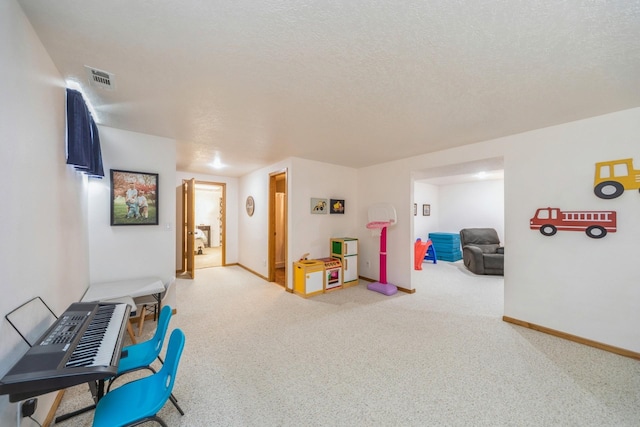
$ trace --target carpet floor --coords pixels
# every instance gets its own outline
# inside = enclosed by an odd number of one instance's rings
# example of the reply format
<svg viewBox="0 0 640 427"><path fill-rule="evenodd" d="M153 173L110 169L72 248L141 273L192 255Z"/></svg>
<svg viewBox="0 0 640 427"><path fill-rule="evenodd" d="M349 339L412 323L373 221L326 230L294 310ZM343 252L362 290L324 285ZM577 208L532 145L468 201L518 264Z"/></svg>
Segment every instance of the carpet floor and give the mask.
<svg viewBox="0 0 640 427"><path fill-rule="evenodd" d="M187 341L173 391L185 413L182 417L169 402L158 414L171 426L613 426L640 426L640 362L503 322L503 277L479 277L467 272L461 264L441 262L437 264L425 263L422 271L414 271L415 294L398 293L390 297L366 290L365 284L303 300L237 266L199 270L196 280L177 280L177 314L171 320L170 328L183 328ZM68 389L57 412L62 414L92 402L86 385ZM59 424L69 426L91 426L92 412ZM155 322L146 322L142 340L152 337Z"/></svg>

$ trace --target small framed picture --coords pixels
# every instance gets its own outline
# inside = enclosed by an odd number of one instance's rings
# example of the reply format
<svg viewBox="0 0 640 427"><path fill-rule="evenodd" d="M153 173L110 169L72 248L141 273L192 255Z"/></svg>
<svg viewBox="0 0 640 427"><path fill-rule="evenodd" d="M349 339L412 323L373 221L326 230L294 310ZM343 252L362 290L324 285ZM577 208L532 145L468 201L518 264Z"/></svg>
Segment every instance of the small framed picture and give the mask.
<svg viewBox="0 0 640 427"><path fill-rule="evenodd" d="M324 214L328 213L329 209L328 203L327 199L317 198L311 198L310 201L310 210L311 214Z"/></svg>
<svg viewBox="0 0 640 427"><path fill-rule="evenodd" d="M417 203L414 203L413 206L413 212L414 216L417 216Z"/></svg>
<svg viewBox="0 0 640 427"><path fill-rule="evenodd" d="M127 225L158 225L159 221L158 214L159 210L158 187L158 173L136 172L111 169L110 173L111 183L111 189L110 214L112 226Z"/></svg>
<svg viewBox="0 0 640 427"><path fill-rule="evenodd" d="M330 199L330 214L344 214L345 208L345 201L342 199Z"/></svg>
<svg viewBox="0 0 640 427"><path fill-rule="evenodd" d="M423 204L423 216L430 216L430 204Z"/></svg>

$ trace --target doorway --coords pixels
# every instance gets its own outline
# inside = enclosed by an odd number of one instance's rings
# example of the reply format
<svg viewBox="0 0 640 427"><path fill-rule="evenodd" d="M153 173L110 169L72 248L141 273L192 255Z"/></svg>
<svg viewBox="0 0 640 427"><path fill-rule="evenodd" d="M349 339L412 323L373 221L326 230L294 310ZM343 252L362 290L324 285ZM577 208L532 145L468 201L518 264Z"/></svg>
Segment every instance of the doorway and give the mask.
<svg viewBox="0 0 640 427"><path fill-rule="evenodd" d="M196 181L195 187L195 269L223 266L225 264L224 255L224 222L225 200L225 185L220 183Z"/></svg>
<svg viewBox="0 0 640 427"><path fill-rule="evenodd" d="M413 174L413 196L414 200L413 243L418 237L426 241L429 232L451 231L457 234L462 228L477 227L494 227L504 244L504 158L498 157L485 159L427 169Z"/></svg>
<svg viewBox="0 0 640 427"><path fill-rule="evenodd" d="M269 258L268 278L270 282L274 282L285 288L287 287L287 179L287 171L283 170L270 174L269 187Z"/></svg>
<svg viewBox="0 0 640 427"><path fill-rule="evenodd" d="M421 171L414 171L412 175L414 214L412 225L412 243L419 239L426 241L431 232L441 232L457 234L464 228L494 228L498 234L502 245L504 245L505 212L504 205L504 157L494 157L468 162L426 169ZM460 247L453 248L442 245L446 256L439 255L437 259L452 264L466 272ZM435 252L438 253L438 247L434 244ZM429 260L423 262L433 262Z"/></svg>
<svg viewBox="0 0 640 427"><path fill-rule="evenodd" d="M182 182L185 189L183 199L183 220L184 228L182 245L183 249L183 269L192 279L195 275L196 269L222 266L226 265L225 247L226 237L226 183L199 181L193 179Z"/></svg>

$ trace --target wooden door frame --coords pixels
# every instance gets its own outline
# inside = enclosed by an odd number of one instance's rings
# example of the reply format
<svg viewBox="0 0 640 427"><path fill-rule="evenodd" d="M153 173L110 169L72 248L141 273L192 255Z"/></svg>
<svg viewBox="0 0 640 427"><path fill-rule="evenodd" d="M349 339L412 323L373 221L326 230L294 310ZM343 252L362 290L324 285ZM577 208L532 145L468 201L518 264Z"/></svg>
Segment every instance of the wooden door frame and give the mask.
<svg viewBox="0 0 640 427"><path fill-rule="evenodd" d="M183 179L181 188L182 206L180 222L182 227L181 256L181 272L187 272L187 264L188 264L186 260L188 252L187 243L188 245L187 237L188 233L187 226L187 192L185 188L188 183L193 182L194 186L197 184L213 185L222 187L221 207L222 221L221 225L222 229L221 243L222 247L221 258L221 266L226 266L226 183L222 182L201 181L193 179ZM194 190L194 205L196 203ZM194 220L194 233L196 226Z"/></svg>
<svg viewBox="0 0 640 427"><path fill-rule="evenodd" d="M183 180L183 212L182 225L183 235L182 244L183 254L183 265L184 269L191 278L195 278L195 247L194 243L195 225L195 177L187 180Z"/></svg>
<svg viewBox="0 0 640 427"><path fill-rule="evenodd" d="M284 288L289 291L288 284L288 206L288 170L286 168L269 174L269 207L268 233L269 237L268 242L268 278L269 282L275 282L275 247L276 243L275 234L276 230L275 217L275 207L276 181L279 176L284 176L284 191L285 197L283 217L284 229L284 249L285 279Z"/></svg>
<svg viewBox="0 0 640 427"><path fill-rule="evenodd" d="M183 179L181 185L177 189L177 196L179 199L181 204L180 209L180 213L177 219L176 223L180 228L180 253L181 263L180 268L176 273L184 273L186 270L186 238L185 234L186 220L186 191L185 186L187 181Z"/></svg>

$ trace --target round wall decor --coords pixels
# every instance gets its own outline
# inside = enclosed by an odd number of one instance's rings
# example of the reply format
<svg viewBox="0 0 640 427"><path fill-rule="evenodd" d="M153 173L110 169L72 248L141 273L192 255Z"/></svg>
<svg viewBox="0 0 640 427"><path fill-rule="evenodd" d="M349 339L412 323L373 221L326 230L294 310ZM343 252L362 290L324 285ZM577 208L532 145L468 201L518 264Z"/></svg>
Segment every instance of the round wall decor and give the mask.
<svg viewBox="0 0 640 427"><path fill-rule="evenodd" d="M251 217L254 213L255 206L253 197L252 196L248 196L246 200L246 211L249 217L250 216Z"/></svg>

